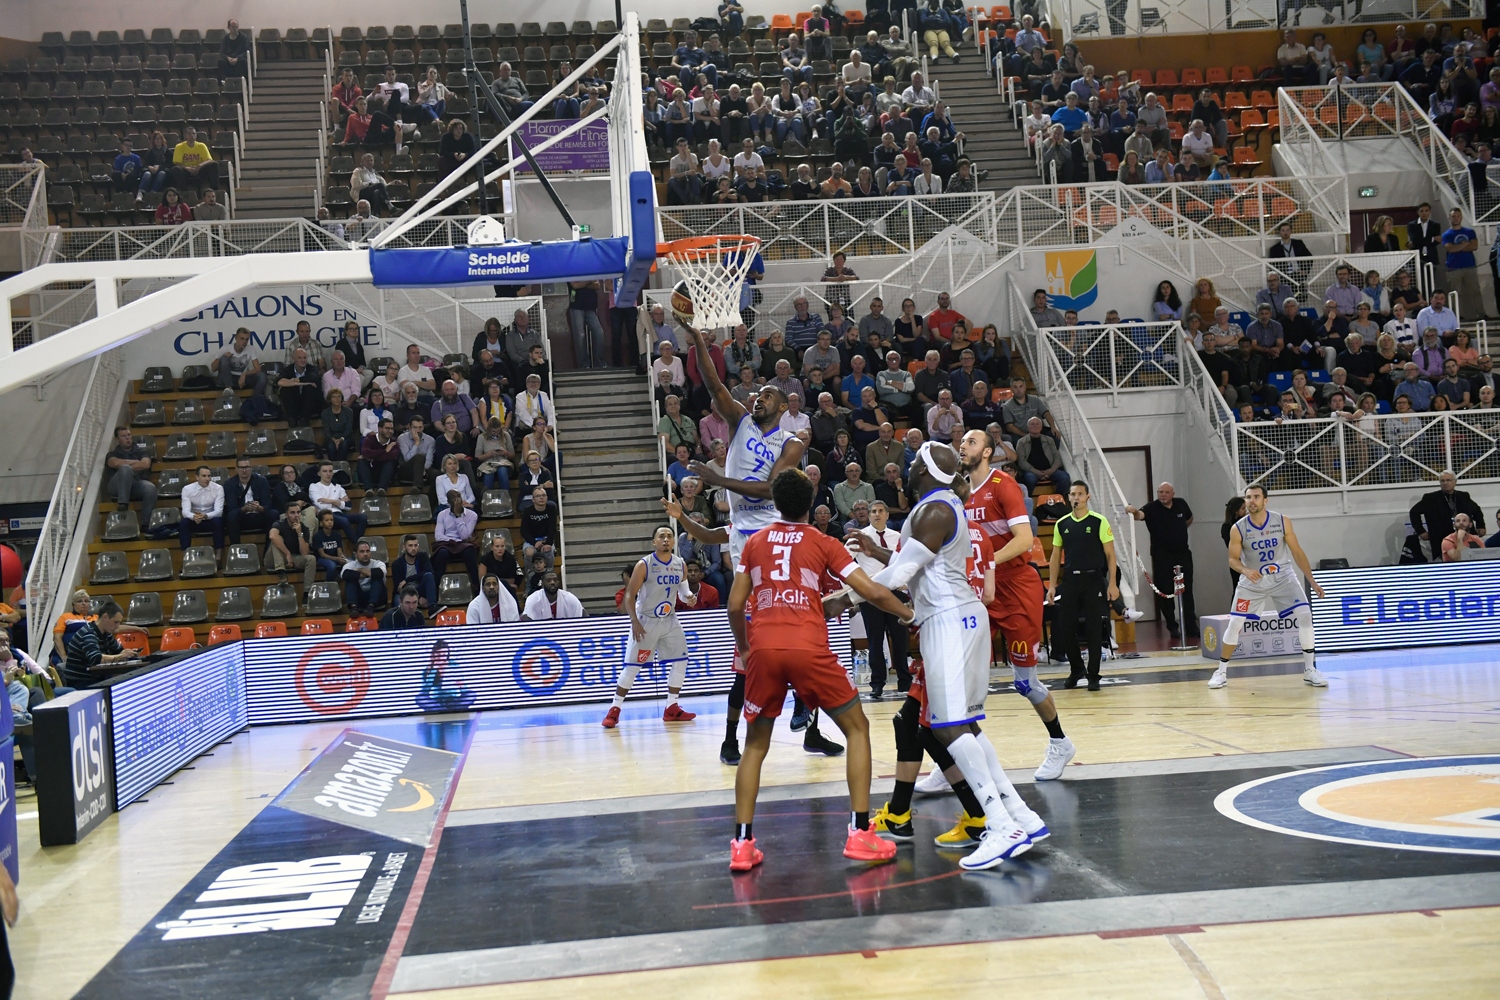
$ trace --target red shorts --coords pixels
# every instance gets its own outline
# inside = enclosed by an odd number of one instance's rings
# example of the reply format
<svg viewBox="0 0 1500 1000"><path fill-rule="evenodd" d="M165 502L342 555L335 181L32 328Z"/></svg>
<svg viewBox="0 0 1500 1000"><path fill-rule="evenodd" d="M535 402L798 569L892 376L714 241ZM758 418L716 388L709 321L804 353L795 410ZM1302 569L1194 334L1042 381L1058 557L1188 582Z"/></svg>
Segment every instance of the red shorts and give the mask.
<svg viewBox="0 0 1500 1000"><path fill-rule="evenodd" d="M752 647L746 659L746 685L743 715L749 723L760 717L773 719L779 716L788 690L794 690L809 709L830 709L842 706L859 697L845 669L829 649L789 648L756 648Z"/></svg>
<svg viewBox="0 0 1500 1000"><path fill-rule="evenodd" d="M1009 659L1013 666L1023 668L1034 667L1037 662L1037 650L1042 638L1042 620L1045 591L1038 574L1027 565L1024 570L996 575L996 598L988 607L991 633L1002 633L1008 647Z"/></svg>
<svg viewBox="0 0 1500 1000"><path fill-rule="evenodd" d="M914 661L911 666L912 680L907 692L908 696L915 699L919 706L918 720L920 725L930 727L930 721L928 716L924 677L924 669L921 661Z"/></svg>

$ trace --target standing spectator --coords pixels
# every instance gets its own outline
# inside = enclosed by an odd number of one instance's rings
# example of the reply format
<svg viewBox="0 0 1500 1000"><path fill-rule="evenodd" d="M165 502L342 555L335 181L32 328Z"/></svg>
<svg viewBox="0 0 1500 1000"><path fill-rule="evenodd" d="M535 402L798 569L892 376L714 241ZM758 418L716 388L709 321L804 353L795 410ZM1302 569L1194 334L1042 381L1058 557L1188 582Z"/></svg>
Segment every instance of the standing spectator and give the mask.
<svg viewBox="0 0 1500 1000"><path fill-rule="evenodd" d="M436 523L432 559L434 575L440 580L446 571L448 563L453 557L464 561L474 593L479 592L477 548L472 539L478 519L477 514L466 506L463 496L458 490L449 490L447 494L448 506L439 512Z"/></svg>
<svg viewBox="0 0 1500 1000"><path fill-rule="evenodd" d="M1445 250L1446 286L1454 292L1460 304L1467 305L1473 318L1484 316L1485 309L1480 292L1475 254L1478 248L1477 236L1474 230L1463 225L1463 210L1455 207L1450 213L1450 228L1442 233L1440 238Z"/></svg>
<svg viewBox="0 0 1500 1000"><path fill-rule="evenodd" d="M224 522L225 492L222 486L212 481L212 470L207 466L199 466L196 473L196 481L185 486L181 498L182 515L179 525L180 548L185 550L191 546L193 534L207 532L212 534L216 558L222 557L224 541Z"/></svg>
<svg viewBox="0 0 1500 1000"><path fill-rule="evenodd" d="M598 313L600 284L597 279L569 282L570 296L568 314L573 339L575 365L580 368L606 368L604 334Z"/></svg>
<svg viewBox="0 0 1500 1000"><path fill-rule="evenodd" d="M380 630L387 631L394 630L417 629L425 627L425 617L419 607L419 593L413 585L399 588L396 602L380 622Z"/></svg>
<svg viewBox="0 0 1500 1000"><path fill-rule="evenodd" d="M1457 476L1452 470L1444 470L1439 477L1440 489L1425 494L1409 512L1412 527L1420 538L1430 543L1432 561L1445 559L1443 541L1454 533L1458 517L1466 515L1470 523L1468 529L1481 536L1486 531L1483 512L1466 491L1456 490Z"/></svg>
<svg viewBox="0 0 1500 1000"><path fill-rule="evenodd" d="M107 454L106 467L113 472L106 489L116 498L118 511L128 510L132 499L141 500L140 524L148 526L157 500L157 488L148 477L154 461L144 447L134 442L132 432L128 426L120 426L115 429L116 446Z"/></svg>
<svg viewBox="0 0 1500 1000"><path fill-rule="evenodd" d="M1443 231L1437 222L1432 219L1432 209L1430 203L1424 202L1418 206L1418 218L1407 224L1408 248L1419 252L1418 265L1422 267L1429 265L1433 266L1433 288L1447 288L1448 284L1443 257L1438 248L1443 245Z"/></svg>
<svg viewBox="0 0 1500 1000"><path fill-rule="evenodd" d="M1087 485L1081 481L1072 485L1067 494L1072 510L1055 524L1047 587L1046 603L1054 603L1054 646L1065 652L1070 664L1070 674L1063 686L1073 688L1086 676L1089 691L1098 691L1102 630L1109 604L1120 597L1116 583L1116 559L1111 525L1101 514L1088 510L1089 493ZM1076 636L1079 618L1083 619L1089 658L1086 672Z"/></svg>
<svg viewBox="0 0 1500 1000"><path fill-rule="evenodd" d="M1171 483L1163 482L1157 487L1157 498L1141 508L1126 505L1126 511L1133 519L1145 522L1151 537L1152 583L1157 591L1170 593L1174 585L1174 567L1181 567L1183 575L1183 622L1176 620L1175 601L1157 594L1155 598L1158 611L1173 638L1177 638L1185 631L1189 642L1196 641L1199 635L1198 619L1194 603L1192 554L1189 547L1188 530L1194 517L1186 502L1175 497L1175 489Z"/></svg>
<svg viewBox="0 0 1500 1000"><path fill-rule="evenodd" d="M292 367L284 371L277 382L282 409L290 427L305 427L310 425L312 417L322 413L322 397L319 372L309 363L306 349L296 348Z"/></svg>
<svg viewBox="0 0 1500 1000"><path fill-rule="evenodd" d="M1071 481L1069 474L1062 466L1061 456L1056 444L1050 436L1043 433L1043 424L1041 418L1033 416L1027 422L1027 434L1016 443L1018 472L1016 478L1030 492L1043 482L1051 483L1059 492L1066 493Z"/></svg>
<svg viewBox="0 0 1500 1000"><path fill-rule="evenodd" d="M225 484L225 508L224 515L230 544L240 544L242 530L267 531L279 515L273 504L271 485L264 475L253 473L250 461L247 457L239 457L236 463L236 475Z"/></svg>
<svg viewBox="0 0 1500 1000"><path fill-rule="evenodd" d="M562 589L558 575L554 570L547 570L541 580L541 587L529 596L525 604L523 619L531 621L554 619L581 619L587 615L578 597Z"/></svg>
<svg viewBox="0 0 1500 1000"><path fill-rule="evenodd" d="M865 602L859 606L869 644L871 700L883 700L883 692L888 674L886 647L890 649L890 669L895 672L897 693L905 694L912 680L908 667L908 628L900 624L895 617ZM878 500L868 504L869 524L857 530L871 539L881 548L894 551L898 544L900 532L888 526L890 512L887 503ZM873 557L856 555L856 562L869 573L883 568Z"/></svg>
<svg viewBox="0 0 1500 1000"><path fill-rule="evenodd" d="M220 179L219 165L213 158L208 146L197 139L197 130L189 124L183 131L183 140L174 148L172 158L171 184L181 190L192 187L200 193L204 187L217 187Z"/></svg>

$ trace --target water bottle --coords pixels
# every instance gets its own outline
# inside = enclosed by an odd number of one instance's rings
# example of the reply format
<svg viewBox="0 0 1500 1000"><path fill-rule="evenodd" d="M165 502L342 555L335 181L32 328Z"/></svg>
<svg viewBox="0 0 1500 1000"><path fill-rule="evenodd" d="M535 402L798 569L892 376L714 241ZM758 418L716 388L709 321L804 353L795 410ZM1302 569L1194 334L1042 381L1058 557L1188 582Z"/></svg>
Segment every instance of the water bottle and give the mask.
<svg viewBox="0 0 1500 1000"><path fill-rule="evenodd" d="M853 654L855 680L856 686L862 686L868 683L870 679L870 673L868 653L864 650L856 650Z"/></svg>

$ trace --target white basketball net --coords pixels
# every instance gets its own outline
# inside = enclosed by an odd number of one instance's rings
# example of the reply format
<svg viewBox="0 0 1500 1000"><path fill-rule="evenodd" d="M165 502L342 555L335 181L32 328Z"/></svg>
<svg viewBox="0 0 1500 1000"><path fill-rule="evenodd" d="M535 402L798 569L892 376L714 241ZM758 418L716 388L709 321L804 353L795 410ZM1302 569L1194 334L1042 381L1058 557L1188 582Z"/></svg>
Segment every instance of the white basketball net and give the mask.
<svg viewBox="0 0 1500 1000"><path fill-rule="evenodd" d="M759 238L748 236L718 237L716 243L667 249L665 257L679 277L687 283L693 306L693 327L700 329L732 328L742 322L740 311L741 294L746 274L755 259L760 243Z"/></svg>

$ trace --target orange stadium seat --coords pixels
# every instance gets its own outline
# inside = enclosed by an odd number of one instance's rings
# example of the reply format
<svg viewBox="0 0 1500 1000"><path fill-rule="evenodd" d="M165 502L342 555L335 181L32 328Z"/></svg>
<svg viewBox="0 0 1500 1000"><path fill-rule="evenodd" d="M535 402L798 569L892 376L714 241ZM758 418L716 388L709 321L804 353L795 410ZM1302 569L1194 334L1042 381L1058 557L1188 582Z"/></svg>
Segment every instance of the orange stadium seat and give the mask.
<svg viewBox="0 0 1500 1000"><path fill-rule="evenodd" d="M184 627L171 627L164 630L159 648L163 652L188 650L199 646L192 628Z"/></svg>
<svg viewBox="0 0 1500 1000"><path fill-rule="evenodd" d="M116 637L123 648L135 651L142 657L151 655L149 636L144 633L131 631L133 632L117 632Z"/></svg>
<svg viewBox="0 0 1500 1000"><path fill-rule="evenodd" d="M1255 74L1251 67L1247 65L1232 66L1231 73L1231 80L1236 83L1243 82L1249 82L1255 80Z"/></svg>
<svg viewBox="0 0 1500 1000"><path fill-rule="evenodd" d="M1171 109L1171 113L1191 113L1194 105L1194 97L1187 93L1178 93L1173 95Z"/></svg>
<svg viewBox="0 0 1500 1000"><path fill-rule="evenodd" d="M308 619L301 624L300 635L317 635L330 634L334 631L331 619L322 618L320 619Z"/></svg>
<svg viewBox="0 0 1500 1000"><path fill-rule="evenodd" d="M1229 79L1227 71L1222 67L1209 67L1206 71L1205 78L1207 83L1211 85L1222 85L1228 83Z"/></svg>
<svg viewBox="0 0 1500 1000"><path fill-rule="evenodd" d="M258 624L255 632L256 638L281 637L287 637L286 623L279 621L269 622Z"/></svg>
<svg viewBox="0 0 1500 1000"><path fill-rule="evenodd" d="M1204 79L1202 71L1197 68L1191 67L1182 69L1180 84L1185 87L1202 87L1204 84Z"/></svg>
<svg viewBox="0 0 1500 1000"><path fill-rule="evenodd" d="M211 626L208 638L210 645L232 641L238 641L243 637L240 625L231 623Z"/></svg>
<svg viewBox="0 0 1500 1000"><path fill-rule="evenodd" d="M366 616L350 616L347 621L346 626L346 632L377 631L379 623L377 618Z"/></svg>
<svg viewBox="0 0 1500 1000"><path fill-rule="evenodd" d="M1172 87L1177 87L1179 82L1176 71L1171 69L1161 69L1156 71L1155 78L1155 86L1159 88Z"/></svg>
<svg viewBox="0 0 1500 1000"><path fill-rule="evenodd" d="M455 609L446 609L438 614L433 621L435 625L441 627L463 626L466 622L466 612Z"/></svg>

